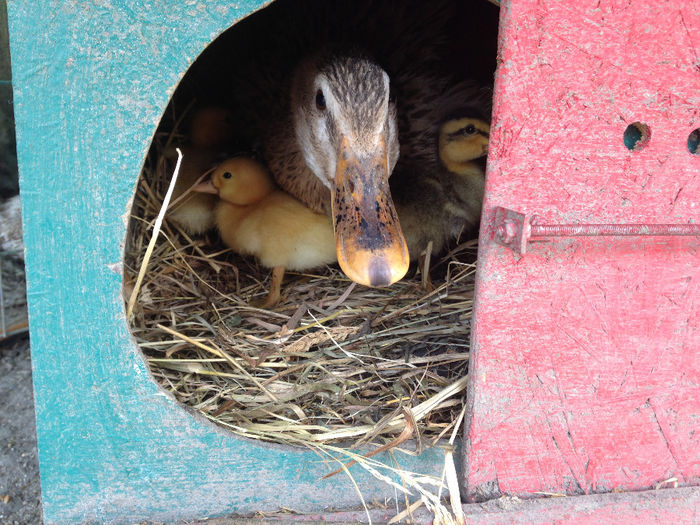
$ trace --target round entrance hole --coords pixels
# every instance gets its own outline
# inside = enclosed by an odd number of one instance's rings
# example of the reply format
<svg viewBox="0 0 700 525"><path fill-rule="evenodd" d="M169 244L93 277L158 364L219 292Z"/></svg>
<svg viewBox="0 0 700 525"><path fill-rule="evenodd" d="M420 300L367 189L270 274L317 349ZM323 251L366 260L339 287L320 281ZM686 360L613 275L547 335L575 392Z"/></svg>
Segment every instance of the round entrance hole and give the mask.
<svg viewBox="0 0 700 525"><path fill-rule="evenodd" d="M648 126L640 122L635 122L629 125L628 125L624 132L623 139L624 143L628 150L635 151L639 151L647 145L650 138L650 130Z"/></svg>
<svg viewBox="0 0 700 525"><path fill-rule="evenodd" d="M298 63L337 36L352 49L377 36L376 27L389 27L390 11L348 29L346 24L368 10L370 2L346 2L349 12L325 2L313 2L313 17L324 11L330 19L324 27L305 16L289 16L300 3L279 0L233 26L205 50L182 79L157 130L137 188L128 235L125 264L125 297L138 293L130 328L159 384L186 405L202 413L209 420L245 437L288 444L367 442L386 443L406 429L406 409L413 411L414 436L432 445L452 431L462 410L466 390L477 229L450 228L448 242L429 259L431 286L414 261L405 279L383 290L352 284L335 264L285 274L280 302L266 310L254 305L270 289L270 271L254 257L235 254L223 244L209 217L197 229L178 218L179 202L168 212L149 262L144 259L154 220L161 208L175 164L175 145L185 152L179 180L195 180L223 158L239 155L253 157L271 169L265 154L265 118L252 120L251 113L271 114L263 92L237 90L239 80L256 75L283 79L269 88L288 101L289 81ZM465 8L462 2L448 2L457 14L445 18L445 33L454 36L439 53L455 84L469 80L487 87L495 68L498 9L486 0ZM490 100L481 115L460 113L462 107L451 108L434 125L469 117L451 124L449 137L483 136L471 121L478 117L488 127ZM392 34L384 45L372 48L390 64L399 37ZM217 205L216 197L198 195L204 215ZM318 114L333 107L327 95L319 106L315 89L311 101ZM290 19L296 20L298 42L286 42L279 33L290 35ZM407 2L416 12L406 16L424 17L425 2ZM430 43L423 24L415 25L421 45ZM137 274L145 263L148 271L139 289L134 292ZM405 198L405 188L391 187L395 202ZM474 158L473 170L484 170L485 157ZM464 60L472 49L480 49L472 61ZM411 230L410 218L401 220L405 230ZM388 72L392 79L401 79L401 72ZM479 208L480 197L469 200ZM188 188L176 189L175 198Z"/></svg>

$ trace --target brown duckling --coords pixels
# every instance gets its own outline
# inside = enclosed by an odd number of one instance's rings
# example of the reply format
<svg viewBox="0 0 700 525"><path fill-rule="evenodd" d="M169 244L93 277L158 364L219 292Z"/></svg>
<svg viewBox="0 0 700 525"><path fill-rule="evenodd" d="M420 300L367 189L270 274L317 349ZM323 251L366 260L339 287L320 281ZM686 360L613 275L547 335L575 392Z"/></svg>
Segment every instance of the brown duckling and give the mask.
<svg viewBox="0 0 700 525"><path fill-rule="evenodd" d="M485 180L485 162L483 158L488 154L490 130L490 124L483 119L470 117L461 117L448 120L440 129L438 149L442 167L447 173L448 186L456 194L457 202L450 205L450 238L456 238L465 233L474 233L478 226L481 214Z"/></svg>
<svg viewBox="0 0 700 525"><path fill-rule="evenodd" d="M231 136L232 124L230 111L217 107L206 107L195 112L190 123L189 136L189 144L182 146L183 156L177 182L173 191L173 204L168 213L168 218L177 224L190 234L200 234L214 227L214 210L217 200L215 195L197 192L190 192L178 201L207 171L211 169ZM173 148L165 156L170 160L174 160L176 156Z"/></svg>
<svg viewBox="0 0 700 525"><path fill-rule="evenodd" d="M272 269L272 279L269 293L260 307L267 308L277 303L280 297L280 286L286 269L301 271L337 262L334 234L330 218L324 214L315 213L293 197L277 188L269 172L257 161L244 157L234 157L224 161L214 170L211 180L199 186L197 190L219 194L219 200L214 210L215 222L224 243L239 254L255 256L262 265Z"/></svg>
<svg viewBox="0 0 700 525"><path fill-rule="evenodd" d="M479 223L484 189L484 169L481 163L475 160L487 154L490 128L488 121L474 117L455 117L447 120L439 127L438 142L439 167L426 177L427 169L404 173L401 185L392 188L399 218L407 243L411 260L417 260L432 240L432 255L440 252L448 241L466 232L473 232Z"/></svg>

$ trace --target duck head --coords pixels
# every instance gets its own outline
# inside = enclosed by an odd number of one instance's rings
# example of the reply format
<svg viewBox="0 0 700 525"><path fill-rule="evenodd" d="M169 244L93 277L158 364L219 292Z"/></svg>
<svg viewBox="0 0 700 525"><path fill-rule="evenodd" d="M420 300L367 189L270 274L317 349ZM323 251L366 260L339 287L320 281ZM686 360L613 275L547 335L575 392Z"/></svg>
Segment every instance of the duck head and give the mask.
<svg viewBox="0 0 700 525"><path fill-rule="evenodd" d="M331 55L315 57L301 64L293 78L291 104L296 138L306 164L320 181L330 190L332 215L338 260L341 268L351 280L370 286L387 286L401 279L408 269L409 255L390 193L388 179L398 159L399 149L395 105L389 101L389 78L385 71L372 61L360 57Z"/></svg>
<svg viewBox="0 0 700 525"><path fill-rule="evenodd" d="M490 126L488 122L482 119L474 117L457 117L446 120L439 129L439 148L440 160L450 171L459 172L460 165L486 155L488 150L490 131Z"/></svg>

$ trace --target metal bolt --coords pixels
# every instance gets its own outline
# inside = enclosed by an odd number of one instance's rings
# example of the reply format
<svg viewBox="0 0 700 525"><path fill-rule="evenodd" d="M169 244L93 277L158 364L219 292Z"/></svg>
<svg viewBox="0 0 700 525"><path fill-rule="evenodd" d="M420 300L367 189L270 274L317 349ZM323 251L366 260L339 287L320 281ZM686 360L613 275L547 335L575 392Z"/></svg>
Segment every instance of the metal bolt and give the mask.
<svg viewBox="0 0 700 525"><path fill-rule="evenodd" d="M587 236L700 236L700 224L556 224L540 224L538 216L534 215L530 216L501 207L497 207L495 216L496 226L496 241L509 247L521 255L526 252L527 243L531 240L537 238ZM518 242L514 243L517 238Z"/></svg>
<svg viewBox="0 0 700 525"><path fill-rule="evenodd" d="M499 240L505 240L506 233L506 229L504 225L499 225L501 226L498 226L496 231L496 235Z"/></svg>
<svg viewBox="0 0 700 525"><path fill-rule="evenodd" d="M700 235L700 224L588 224L574 225L564 224L560 225L532 224L531 229L531 237L572 236L696 236Z"/></svg>

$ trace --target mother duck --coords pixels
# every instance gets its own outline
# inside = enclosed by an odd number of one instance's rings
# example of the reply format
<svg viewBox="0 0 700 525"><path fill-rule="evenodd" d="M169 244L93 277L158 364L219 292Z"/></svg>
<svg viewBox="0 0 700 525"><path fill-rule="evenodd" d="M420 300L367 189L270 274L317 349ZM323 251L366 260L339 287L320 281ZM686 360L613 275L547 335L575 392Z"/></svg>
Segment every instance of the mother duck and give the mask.
<svg viewBox="0 0 700 525"><path fill-rule="evenodd" d="M408 269L409 255L389 190L389 178L401 153L403 165L410 165L413 159L421 166L421 157L434 155L436 130L424 122L438 122L430 115L445 103L438 98L450 82L440 69L454 2L382 1L304 1L278 0L225 33L190 71L200 87L209 85L195 73L217 72L216 87L220 97L229 103L245 142L260 144L264 158L279 185L311 208L332 215L339 265L350 279L369 286L387 286L402 278ZM202 95L211 100L212 90Z"/></svg>

